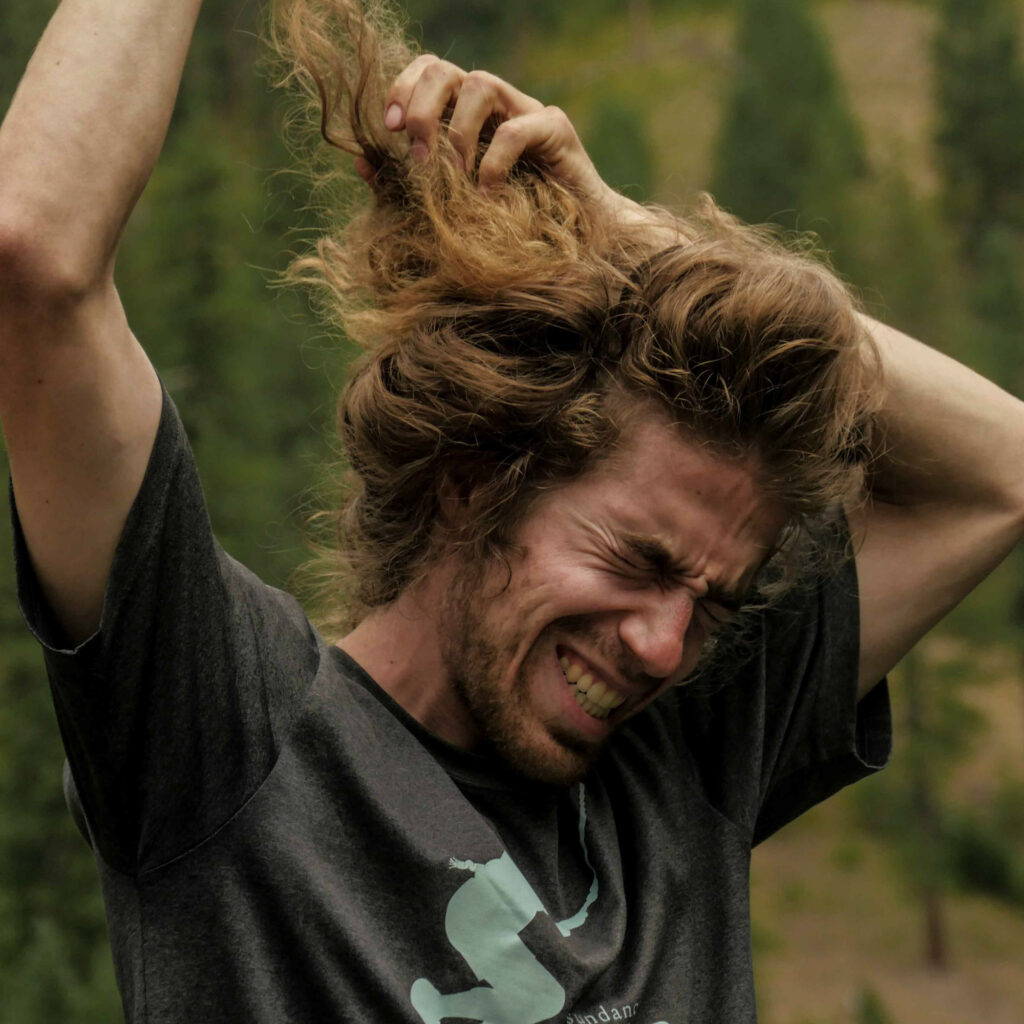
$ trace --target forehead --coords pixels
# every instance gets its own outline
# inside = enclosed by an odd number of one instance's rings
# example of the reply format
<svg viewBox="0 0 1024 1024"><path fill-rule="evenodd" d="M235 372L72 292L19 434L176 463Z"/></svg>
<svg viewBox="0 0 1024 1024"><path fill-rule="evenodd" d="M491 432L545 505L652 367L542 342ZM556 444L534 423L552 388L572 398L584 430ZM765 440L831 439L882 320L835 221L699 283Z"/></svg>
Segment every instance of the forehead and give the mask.
<svg viewBox="0 0 1024 1024"><path fill-rule="evenodd" d="M557 520L559 511L575 527L604 535L607 543L621 544L639 540L657 543L679 566L721 585L737 585L759 566L775 544L787 518L784 507L760 482L759 468L753 456L725 456L692 439L661 415L654 412L637 417L628 429L615 453L577 480L548 494L542 503Z"/></svg>

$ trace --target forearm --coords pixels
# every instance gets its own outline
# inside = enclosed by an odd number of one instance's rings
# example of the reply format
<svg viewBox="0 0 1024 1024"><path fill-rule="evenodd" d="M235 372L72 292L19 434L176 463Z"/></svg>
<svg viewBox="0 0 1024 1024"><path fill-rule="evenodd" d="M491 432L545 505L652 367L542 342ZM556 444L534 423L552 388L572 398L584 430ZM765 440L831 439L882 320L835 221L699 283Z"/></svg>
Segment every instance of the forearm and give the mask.
<svg viewBox="0 0 1024 1024"><path fill-rule="evenodd" d="M122 229L155 164L165 136L201 0L64 0L43 36L21 82L0 131L0 241L9 260L12 252L34 266L32 272L66 281L69 287L90 287L110 271Z"/></svg>
<svg viewBox="0 0 1024 1024"><path fill-rule="evenodd" d="M997 514L1024 516L1024 404L957 362L891 328L867 319L864 320L882 355L887 393L881 419L884 448L877 463L873 491L876 498L901 506L987 507Z"/></svg>

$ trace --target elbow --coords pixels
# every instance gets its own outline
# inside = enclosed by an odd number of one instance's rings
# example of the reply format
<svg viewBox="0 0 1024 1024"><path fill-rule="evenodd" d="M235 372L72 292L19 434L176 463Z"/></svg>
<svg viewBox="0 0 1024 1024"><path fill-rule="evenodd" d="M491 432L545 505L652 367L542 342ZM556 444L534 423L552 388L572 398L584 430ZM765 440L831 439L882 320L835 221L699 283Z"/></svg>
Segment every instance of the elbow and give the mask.
<svg viewBox="0 0 1024 1024"><path fill-rule="evenodd" d="M0 303L7 308L29 308L43 306L73 305L95 291L103 279L103 274L90 267L86 260L75 258L72 246L62 246L51 230L11 211L0 209Z"/></svg>
<svg viewBox="0 0 1024 1024"><path fill-rule="evenodd" d="M1022 467L1021 472L1022 479L1010 501L1010 514L1012 518L1014 532L1017 540L1024 540L1024 467Z"/></svg>
<svg viewBox="0 0 1024 1024"><path fill-rule="evenodd" d="M990 506L999 519L1008 538L1014 544L1024 539L1024 465L1007 465L1006 469L1014 471L1004 479L1002 485L992 499ZM1024 454L1024 444L1021 449Z"/></svg>

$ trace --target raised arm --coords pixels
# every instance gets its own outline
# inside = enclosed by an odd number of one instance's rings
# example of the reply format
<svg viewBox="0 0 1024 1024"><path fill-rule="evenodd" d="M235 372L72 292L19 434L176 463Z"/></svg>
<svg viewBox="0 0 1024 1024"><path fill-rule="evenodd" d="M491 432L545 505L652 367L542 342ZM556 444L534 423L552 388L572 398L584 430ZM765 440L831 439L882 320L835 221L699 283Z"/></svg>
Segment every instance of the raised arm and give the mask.
<svg viewBox="0 0 1024 1024"><path fill-rule="evenodd" d="M887 392L881 421L887 449L879 461L869 502L850 513L857 551L861 617L860 694L866 693L937 622L1006 557L1024 533L1024 404L967 368L891 328L866 319L883 359ZM478 168L478 182L484 188L500 180L524 152L544 163L556 176L670 244L665 223L609 188L600 179L564 113L534 101L486 72L468 73L429 54L417 59L398 78L388 93L387 127L408 133L415 156L422 159L432 150L445 111L452 110L448 131L467 168L473 167L481 125L493 114L502 122ZM368 167L358 170L373 184Z"/></svg>
<svg viewBox="0 0 1024 1024"><path fill-rule="evenodd" d="M201 0L64 0L50 23L24 75L0 131L0 411L11 464L18 511L34 565L52 607L72 640L85 639L99 624L105 583L121 530L144 473L159 417L160 392L155 373L128 327L113 281L113 266L123 228L150 175L164 139Z"/></svg>
<svg viewBox="0 0 1024 1024"><path fill-rule="evenodd" d="M893 329L867 321L883 355L887 384L883 421L888 448L880 464L870 503L852 514L861 594L861 694L866 692L935 624L1008 555L1024 533L1024 404L969 369Z"/></svg>

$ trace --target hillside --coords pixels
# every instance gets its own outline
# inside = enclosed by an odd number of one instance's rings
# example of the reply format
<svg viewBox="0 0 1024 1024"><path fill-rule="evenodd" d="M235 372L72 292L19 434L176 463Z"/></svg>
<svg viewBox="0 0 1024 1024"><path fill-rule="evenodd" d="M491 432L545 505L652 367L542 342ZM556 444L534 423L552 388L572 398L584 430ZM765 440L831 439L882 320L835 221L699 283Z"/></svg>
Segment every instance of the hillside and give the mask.
<svg viewBox="0 0 1024 1024"><path fill-rule="evenodd" d="M675 204L708 185L713 145L733 57L731 45L732 16L723 10L682 15L677 8L659 14L647 44L639 50L631 40L629 24L624 20L596 23L589 34L534 41L519 70L543 99L563 105L585 133L593 122L596 100L610 94L630 98L647 114L646 125L654 144L657 161L655 201ZM931 101L928 44L934 25L934 13L928 6L895 0L835 0L819 5L820 22L827 33L853 110L864 128L870 160L876 168L899 160L922 191L934 191L936 181L931 159L930 136Z"/></svg>

